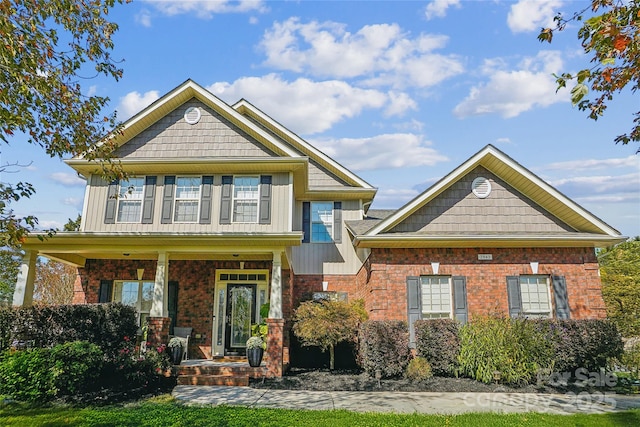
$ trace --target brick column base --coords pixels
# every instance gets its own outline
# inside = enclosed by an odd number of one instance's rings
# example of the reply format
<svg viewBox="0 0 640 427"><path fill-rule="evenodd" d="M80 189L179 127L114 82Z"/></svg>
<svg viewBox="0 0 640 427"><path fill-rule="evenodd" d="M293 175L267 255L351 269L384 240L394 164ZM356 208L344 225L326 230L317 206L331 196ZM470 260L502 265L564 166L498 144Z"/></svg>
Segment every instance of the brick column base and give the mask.
<svg viewBox="0 0 640 427"><path fill-rule="evenodd" d="M151 347L157 347L161 344L167 344L171 319L167 317L148 317L148 323L149 327L147 335L147 341Z"/></svg>
<svg viewBox="0 0 640 427"><path fill-rule="evenodd" d="M267 356L266 360L267 370L266 377L271 378L278 377L282 377L284 369L284 319L272 319L270 318L266 320L268 327L267 350Z"/></svg>

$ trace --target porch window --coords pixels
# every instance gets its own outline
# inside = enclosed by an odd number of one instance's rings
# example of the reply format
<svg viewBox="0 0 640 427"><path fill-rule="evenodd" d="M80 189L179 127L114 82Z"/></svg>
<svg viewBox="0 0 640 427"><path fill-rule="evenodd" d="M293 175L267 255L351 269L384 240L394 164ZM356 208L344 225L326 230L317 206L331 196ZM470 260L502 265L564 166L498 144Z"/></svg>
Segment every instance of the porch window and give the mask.
<svg viewBox="0 0 640 427"><path fill-rule="evenodd" d="M198 217L200 197L201 177L176 177L175 204L174 222L197 222Z"/></svg>
<svg viewBox="0 0 640 427"><path fill-rule="evenodd" d="M233 222L244 223L255 223L258 221L259 187L259 177L255 176L236 176L233 180Z"/></svg>
<svg viewBox="0 0 640 427"><path fill-rule="evenodd" d="M332 230L334 221L333 214L334 202L311 202L311 242L333 242L333 234Z"/></svg>
<svg viewBox="0 0 640 427"><path fill-rule="evenodd" d="M551 317L551 307L548 277L543 275L520 275L520 290L522 305L522 313L527 317L539 317L544 318Z"/></svg>
<svg viewBox="0 0 640 427"><path fill-rule="evenodd" d="M153 299L154 287L154 282L140 281L116 281L114 285L114 290L113 301L134 307L138 313L138 321L140 325L143 325L150 313Z"/></svg>
<svg viewBox="0 0 640 427"><path fill-rule="evenodd" d="M127 180L123 180L119 182L118 196L117 221L123 223L138 223L141 221L142 213L142 205L144 190L144 177L132 177Z"/></svg>
<svg viewBox="0 0 640 427"><path fill-rule="evenodd" d="M420 276L422 317L423 319L444 318L448 318L452 317L452 300L451 281L449 276Z"/></svg>

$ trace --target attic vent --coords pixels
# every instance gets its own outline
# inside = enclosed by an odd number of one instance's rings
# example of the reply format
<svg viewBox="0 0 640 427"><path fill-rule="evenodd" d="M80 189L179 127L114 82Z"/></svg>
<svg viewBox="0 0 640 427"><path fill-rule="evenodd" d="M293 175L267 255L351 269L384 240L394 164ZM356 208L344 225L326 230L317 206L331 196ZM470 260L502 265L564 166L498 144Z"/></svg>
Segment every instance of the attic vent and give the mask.
<svg viewBox="0 0 640 427"><path fill-rule="evenodd" d="M491 183L487 178L483 177L478 177L473 180L472 185L472 191L477 197L482 199L488 197L491 192Z"/></svg>
<svg viewBox="0 0 640 427"><path fill-rule="evenodd" d="M200 109L196 107L191 107L187 108L184 114L184 118L187 123L193 125L199 122L201 115Z"/></svg>

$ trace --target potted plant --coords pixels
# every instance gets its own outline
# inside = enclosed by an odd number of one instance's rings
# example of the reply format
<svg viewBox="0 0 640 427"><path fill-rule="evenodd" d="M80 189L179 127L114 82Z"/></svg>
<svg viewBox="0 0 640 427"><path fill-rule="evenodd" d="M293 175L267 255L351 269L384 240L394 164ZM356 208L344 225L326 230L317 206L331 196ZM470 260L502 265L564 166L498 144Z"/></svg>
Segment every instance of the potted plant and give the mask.
<svg viewBox="0 0 640 427"><path fill-rule="evenodd" d="M252 336L247 340L246 345L246 352L249 364L252 367L257 367L261 364L264 352L265 344L263 340L258 336Z"/></svg>
<svg viewBox="0 0 640 427"><path fill-rule="evenodd" d="M178 337L174 337L170 339L168 344L170 357L173 364L177 365L181 363L183 352L183 340Z"/></svg>

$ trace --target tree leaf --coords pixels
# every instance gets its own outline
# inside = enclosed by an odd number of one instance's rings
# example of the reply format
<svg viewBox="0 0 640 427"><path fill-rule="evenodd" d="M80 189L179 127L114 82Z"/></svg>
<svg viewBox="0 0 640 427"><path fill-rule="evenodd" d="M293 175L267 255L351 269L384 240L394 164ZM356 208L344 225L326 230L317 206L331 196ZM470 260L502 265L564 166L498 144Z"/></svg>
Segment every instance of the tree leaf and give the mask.
<svg viewBox="0 0 640 427"><path fill-rule="evenodd" d="M571 101L574 106L578 104L582 99L583 97L587 95L588 91L588 87L586 85L582 84L576 84L571 91Z"/></svg>

